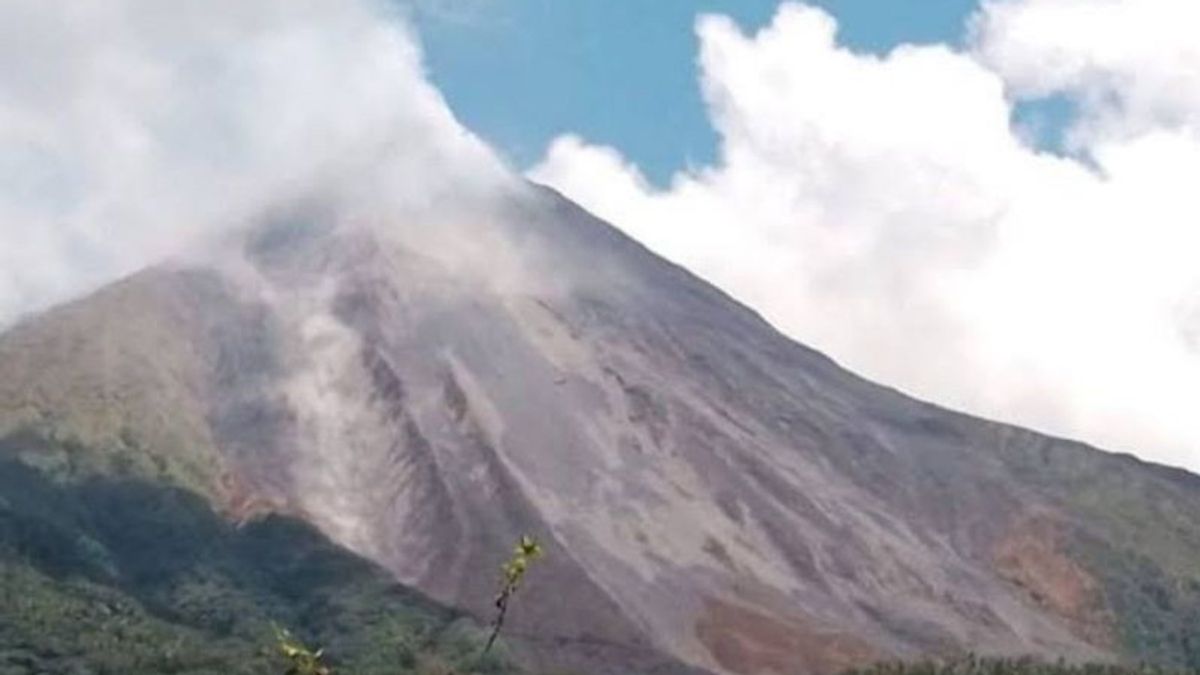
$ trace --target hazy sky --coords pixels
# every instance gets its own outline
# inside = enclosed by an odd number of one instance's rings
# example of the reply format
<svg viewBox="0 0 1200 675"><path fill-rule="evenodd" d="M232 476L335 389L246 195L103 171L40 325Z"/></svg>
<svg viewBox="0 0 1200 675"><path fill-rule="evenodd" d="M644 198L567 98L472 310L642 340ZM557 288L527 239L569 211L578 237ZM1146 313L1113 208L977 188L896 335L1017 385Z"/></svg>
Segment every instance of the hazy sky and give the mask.
<svg viewBox="0 0 1200 675"><path fill-rule="evenodd" d="M869 377L951 406L1200 470L1200 264L1200 42L1200 4L1189 0L1009 0L976 6L963 0L829 0L821 5L743 0L418 0L403 6L391 0L105 0L0 2L0 324L87 290L290 200L331 193L349 203L388 198L392 209L426 202L473 182L505 179L503 164L559 189L658 252L692 269L760 311L778 327Z"/></svg>

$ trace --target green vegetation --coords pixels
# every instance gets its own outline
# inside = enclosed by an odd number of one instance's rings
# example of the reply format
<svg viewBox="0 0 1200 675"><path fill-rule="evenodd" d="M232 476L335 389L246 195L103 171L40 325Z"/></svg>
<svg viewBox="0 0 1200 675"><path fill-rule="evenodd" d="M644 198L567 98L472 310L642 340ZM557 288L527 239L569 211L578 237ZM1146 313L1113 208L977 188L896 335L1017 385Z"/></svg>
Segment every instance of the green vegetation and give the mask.
<svg viewBox="0 0 1200 675"><path fill-rule="evenodd" d="M273 515L237 528L212 511L205 499L196 493L116 469L103 473L60 470L63 460L83 451L43 441L41 467L16 459L21 452L0 452L0 675L163 675L263 675L284 673L296 664L277 648L274 625L284 626L299 644L322 645L321 660L335 673L361 675L412 673L514 673L499 650L480 657L485 632L464 618L396 584L382 570L340 548L300 521ZM0 449L26 444L11 438L0 442Z"/></svg>
<svg viewBox="0 0 1200 675"><path fill-rule="evenodd" d="M543 551L539 543L532 537L528 535L523 535L515 547L513 555L502 567L502 584L501 589L495 601L497 615L493 623L493 628L483 651L485 655L490 651L502 628L507 613L508 603L519 587L529 566L533 561L542 556Z"/></svg>
<svg viewBox="0 0 1200 675"><path fill-rule="evenodd" d="M1115 615L1122 646L1126 652L1165 666L1200 671L1200 583L1195 577L1180 578L1166 572L1149 557L1132 548L1114 546L1100 540L1081 538L1073 545L1073 552L1096 576L1102 585L1107 603Z"/></svg>
<svg viewBox="0 0 1200 675"><path fill-rule="evenodd" d="M1200 479L1178 470L1144 464L1130 457L1100 453L1079 444L1015 434L1002 455L1022 483L1045 492L1081 525L1070 534L1069 552L1099 583L1106 606L1112 611L1119 647L1129 658L1170 667L1200 670L1200 518Z"/></svg>
<svg viewBox="0 0 1200 675"><path fill-rule="evenodd" d="M431 675L516 673L502 649L491 650L503 626L508 605L533 561L543 555L539 542L524 536L505 565L490 634L463 617L393 583L386 572L333 544L303 521L274 515L237 527L213 512L206 497L179 483L173 470L129 440L100 450L79 442L28 431L0 439L0 675ZM1178 524L1162 518L1167 533L1139 533L1144 550L1129 544L1127 513L1094 496L1097 488L1064 479L1063 502L1100 525L1071 537L1071 553L1099 580L1127 653L1162 665L1141 667L1048 663L1027 659L962 659L954 661L875 665L846 675L1152 675L1200 670L1200 573L1181 571L1163 540ZM1115 496L1111 504L1140 503L1146 485L1120 485L1110 460L1104 471L1066 464L1075 455L1059 451L1035 462L1045 471L1078 469ZM1193 511L1196 502L1182 498L1152 502L1157 510Z"/></svg>
<svg viewBox="0 0 1200 675"><path fill-rule="evenodd" d="M287 659L290 665L285 675L331 675L331 669L323 663L324 648L313 651L292 635L287 629L276 628L277 645L281 654Z"/></svg>
<svg viewBox="0 0 1200 675"><path fill-rule="evenodd" d="M1031 658L1003 659L969 656L960 659L945 661L928 661L907 663L899 662L879 664L864 668L845 671L842 675L1171 675L1194 671L1171 670L1153 666L1128 666L1108 664L1070 664L1062 662L1048 662Z"/></svg>

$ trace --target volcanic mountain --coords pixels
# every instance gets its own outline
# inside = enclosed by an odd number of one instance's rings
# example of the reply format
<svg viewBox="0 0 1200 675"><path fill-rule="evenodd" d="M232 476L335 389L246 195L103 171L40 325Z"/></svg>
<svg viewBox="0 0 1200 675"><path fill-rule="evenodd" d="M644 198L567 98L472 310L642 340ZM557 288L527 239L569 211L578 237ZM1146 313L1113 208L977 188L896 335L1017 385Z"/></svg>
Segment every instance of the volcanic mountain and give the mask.
<svg viewBox="0 0 1200 675"><path fill-rule="evenodd" d="M528 664L597 672L701 669L721 673L827 673L874 660L975 652L1200 666L1200 477L949 411L856 377L823 355L783 336L750 310L547 189L524 185L478 208L460 208L416 223L342 215L337 208L313 204L275 211L211 251L146 269L84 298L28 319L0 337L0 431L6 456L79 474L131 475L199 495L233 523L256 523L271 514L305 520L334 542L444 605L488 619L500 565L520 533L540 536L547 550L513 603L507 637Z"/></svg>

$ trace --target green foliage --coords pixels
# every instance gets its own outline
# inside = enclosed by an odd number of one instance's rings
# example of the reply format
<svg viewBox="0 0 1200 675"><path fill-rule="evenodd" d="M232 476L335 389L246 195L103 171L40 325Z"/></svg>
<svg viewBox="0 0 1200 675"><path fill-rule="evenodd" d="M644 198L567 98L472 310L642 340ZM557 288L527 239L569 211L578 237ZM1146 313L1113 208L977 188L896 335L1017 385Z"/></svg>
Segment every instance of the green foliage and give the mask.
<svg viewBox="0 0 1200 675"><path fill-rule="evenodd" d="M1166 666L1186 668L1200 672L1200 583L1193 579L1181 579L1166 572L1151 559L1135 550L1113 546L1095 539L1081 539L1074 544L1073 553L1097 575L1103 587L1107 603L1114 612L1118 633L1125 651Z"/></svg>
<svg viewBox="0 0 1200 675"><path fill-rule="evenodd" d="M943 661L901 662L883 663L864 668L844 671L842 675L1169 675L1195 671L1175 671L1153 666L1130 666L1110 664L1070 664L1062 661L1050 662L1028 657L1020 658L982 658L972 655L961 658Z"/></svg>
<svg viewBox="0 0 1200 675"><path fill-rule="evenodd" d="M504 674L515 670L501 659L478 657L485 635L458 615L391 581L388 573L336 546L302 521L274 516L237 527L213 512L203 496L159 482L121 475L74 473L66 475L31 466L0 451L0 675L162 675L279 675L295 664L276 648L274 622L286 627L296 643L323 645L320 663L339 675L393 675L441 669L445 672Z"/></svg>
<svg viewBox="0 0 1200 675"><path fill-rule="evenodd" d="M516 591L519 586L530 563L543 555L542 547L535 539L527 535L523 535L514 549L513 557L502 566L504 580L502 594L506 593L510 594Z"/></svg>
<svg viewBox="0 0 1200 675"><path fill-rule="evenodd" d="M1081 444L1017 435L1012 436L1000 456L1024 485L1047 495L1080 525L1069 537L1070 555L1098 581L1105 605L1112 611L1118 646L1129 659L1170 666L1200 670L1200 525L1200 478L1179 470L1145 464L1131 457L1097 452Z"/></svg>
<svg viewBox="0 0 1200 675"><path fill-rule="evenodd" d="M483 650L484 656L489 653L502 628L507 612L508 604L512 596L518 589L530 564L544 554L541 545L531 536L523 534L514 549L513 556L501 567L502 573L502 585L495 601L497 612L493 625L493 630Z"/></svg>
<svg viewBox="0 0 1200 675"><path fill-rule="evenodd" d="M289 662L290 666L284 675L331 675L331 669L323 663L324 649L311 650L287 630L276 626L276 638L278 651Z"/></svg>

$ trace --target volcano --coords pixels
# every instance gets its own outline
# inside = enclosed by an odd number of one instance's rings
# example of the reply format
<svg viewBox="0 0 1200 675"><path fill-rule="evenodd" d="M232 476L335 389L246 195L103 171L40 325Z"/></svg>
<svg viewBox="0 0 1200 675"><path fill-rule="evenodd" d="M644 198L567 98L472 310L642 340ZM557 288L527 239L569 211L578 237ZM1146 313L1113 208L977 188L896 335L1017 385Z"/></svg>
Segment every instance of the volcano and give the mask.
<svg viewBox="0 0 1200 675"><path fill-rule="evenodd" d="M132 475L199 495L229 522L250 524L275 515L297 518L431 599L486 621L491 615L499 567L521 533L537 535L546 550L512 604L504 638L529 667L596 672L830 673L879 660L975 653L1200 666L1200 477L943 409L857 377L827 357L784 336L752 311L546 188L526 184L492 199L402 221L315 204L279 209L198 254L165 262L20 323L0 337L0 433L6 455L37 465L69 464L80 472ZM36 438L68 439L76 450L56 456Z"/></svg>

